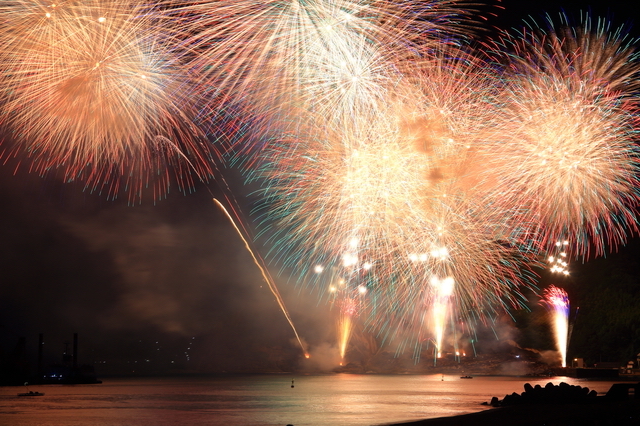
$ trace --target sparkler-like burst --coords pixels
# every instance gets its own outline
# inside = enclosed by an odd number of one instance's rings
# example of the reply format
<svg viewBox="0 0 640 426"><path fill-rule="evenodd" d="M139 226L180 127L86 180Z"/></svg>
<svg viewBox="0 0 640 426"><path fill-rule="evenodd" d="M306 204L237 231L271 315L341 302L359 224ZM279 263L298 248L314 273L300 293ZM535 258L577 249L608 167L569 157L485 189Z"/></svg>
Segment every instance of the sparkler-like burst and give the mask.
<svg viewBox="0 0 640 426"><path fill-rule="evenodd" d="M520 290L530 285L535 257L563 235L576 235L575 255L588 256L592 246L599 255L637 230L638 182L637 113L640 69L632 43L623 41L622 31L587 19L579 29L551 23L548 31L532 28L496 42L491 55L498 65L486 63L444 35L462 39L472 28L468 3L454 0L265 0L224 0L160 1L151 6L140 0L4 0L0 5L0 117L11 145L4 158L25 150L39 172L60 169L68 180L82 179L93 189L107 181L113 194L123 182L138 198L147 180L159 179L160 188L169 186L168 168L174 167L183 187L191 183L190 170L202 178L210 174L208 144L193 120L196 115L209 117L208 132L231 143L231 159L264 186L256 213L271 257L303 282L325 291L335 289L340 306L340 350L343 357L356 315L387 340L434 341L438 353L442 353L446 321L472 323L526 301ZM554 287L546 295L549 305L562 305L562 291ZM279 295L267 272L262 270L275 296Z"/></svg>
<svg viewBox="0 0 640 426"><path fill-rule="evenodd" d="M592 28L588 20L582 29L523 32L516 38L505 37L498 45L505 60L500 80L483 61L458 49L437 47L428 43L413 57L411 73L401 66L391 66L388 46L399 46L378 34L341 39L348 31L304 37L306 49L286 47L287 55L263 55L263 59L278 58L281 73L272 78L276 93L290 97L297 113L294 127L281 127L284 136L267 146L262 157L262 170L249 172L266 179L263 208L257 214L265 222L273 257L299 275L302 281L330 285L308 270L313 264L340 271L346 298L356 297L357 289L367 288L367 302L362 308L370 327L392 338L409 334L421 341L425 330L431 330L440 353L449 305L457 315L475 318L497 307L518 306L525 300L518 290L526 285L533 254L543 250L562 235L577 235L576 252L587 257L592 244L602 254L606 244L620 244L636 227L638 149L634 143L637 131L637 65L632 47L621 42L604 27ZM248 78L241 81L259 84L260 79ZM447 281L455 286L429 285ZM261 69L276 69L265 62ZM279 81L292 88L285 91Z"/></svg>
<svg viewBox="0 0 640 426"><path fill-rule="evenodd" d="M173 166L180 185L189 186L192 168L201 178L209 175L208 150L200 139L202 135L193 123L189 107L190 84L183 66L184 58L161 10L133 0L82 1L6 0L0 6L0 50L2 119L13 142L12 155L25 150L41 173L57 168L62 170L66 180L83 179L94 189L106 181L111 187L110 192L117 192L118 180L131 187L132 198L139 196L143 188L159 173L161 189L169 184L167 169Z"/></svg>
<svg viewBox="0 0 640 426"><path fill-rule="evenodd" d="M200 55L196 61L204 65L216 81L227 87L234 87L235 93L243 93L242 88L259 83L276 84L270 77L301 76L317 67L317 62L309 62L309 55L320 50L327 54L317 58L326 61L330 53L337 51L350 39L357 40L364 37L370 44L384 46L404 56L410 49L421 50L426 42L441 42L443 36L455 34L464 35L468 28L459 24L472 18L471 10L461 7L467 2L456 0L438 0L430 1L400 0L372 1L364 0L321 0L317 1L281 0L270 0L258 3L244 0L194 0L183 6L172 6L174 13L186 20L185 30ZM292 83L301 83L300 79L294 79ZM288 87L287 93L296 88Z"/></svg>
<svg viewBox="0 0 640 426"><path fill-rule="evenodd" d="M556 340L556 345L561 357L562 367L566 367L566 360L569 330L568 323L568 318L570 305L567 293L562 289L552 285L543 292L543 296L542 303L548 307L551 316L552 326Z"/></svg>
<svg viewBox="0 0 640 426"><path fill-rule="evenodd" d="M413 61L401 58L419 58L425 45L439 44L445 35L457 34L462 37L473 27L470 10L461 7L467 2L456 0L435 0L431 1L399 0L372 1L366 0L272 0L260 2L240 0L195 0L181 6L172 5L172 13L183 21L181 25L194 53L192 67L200 71L204 89L208 92L213 109L227 108L230 103L237 104L246 116L267 117L270 129L296 123L302 109L342 119L347 115L358 117L388 92L403 67L412 65ZM460 23L469 21L468 27Z"/></svg>
<svg viewBox="0 0 640 426"><path fill-rule="evenodd" d="M488 171L498 179L495 195L516 207L528 223L537 225L536 238L545 248L564 235L576 235L579 254L589 255L590 246L594 246L597 254L603 254L606 244L616 245L624 242L628 233L637 230L636 213L638 198L637 98L638 77L640 70L632 45L623 43L603 25L593 29L588 19L581 28L569 28L565 24L546 31L534 29L503 40L503 48L509 52L501 120L495 125L500 143L493 144L487 157Z"/></svg>
<svg viewBox="0 0 640 426"><path fill-rule="evenodd" d="M528 280L521 270L522 262L532 257L513 245L516 241L501 210L480 202L471 190L480 177L473 175L473 145L481 141L482 125L470 127L460 124L483 119L471 118L470 111L480 114L491 114L492 107L486 102L489 79L464 77L470 62L448 59L437 62L450 66L448 72L434 66L425 79L414 82L396 97L376 106L377 116L332 130L331 121L323 127L326 137L302 137L295 144L285 140L266 149L261 174L267 178L263 198L269 203L258 211L266 225L273 256L299 274L302 281L315 280L320 286L331 284L309 270L312 265L321 265L341 272L349 298L363 287L367 289L367 302L364 308L369 326L393 337L421 336L426 328L440 330L441 344L443 326L428 314L443 293L429 283L449 277L457 283L453 293L447 295L457 314L473 318L479 312L494 306L520 305L524 300L517 289ZM457 92L436 90L439 83L443 88L454 87L452 80L468 82ZM467 91L475 80L476 91ZM321 120L309 120L315 125Z"/></svg>

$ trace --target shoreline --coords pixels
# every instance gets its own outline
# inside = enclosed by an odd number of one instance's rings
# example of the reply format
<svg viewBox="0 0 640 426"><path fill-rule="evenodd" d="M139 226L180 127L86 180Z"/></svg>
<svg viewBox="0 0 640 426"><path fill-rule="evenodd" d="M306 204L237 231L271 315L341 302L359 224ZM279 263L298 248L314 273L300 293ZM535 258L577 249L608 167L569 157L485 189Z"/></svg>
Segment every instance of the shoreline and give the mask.
<svg viewBox="0 0 640 426"><path fill-rule="evenodd" d="M499 426L504 425L535 426L539 425L552 426L602 426L606 425L617 426L625 426L640 425L640 383L613 383L605 396L598 396L596 391L585 387L563 383L555 385L550 382L543 387L537 383L534 387L529 383L524 384L524 392L508 394L501 400L494 396L489 403L485 402L481 404L492 408L477 412L453 416L396 423L391 424L397 426L461 426L482 425Z"/></svg>
<svg viewBox="0 0 640 426"><path fill-rule="evenodd" d="M454 416L395 423L389 423L380 426L504 426L540 426L635 426L640 424L640 399L621 402L598 402L590 404L535 404L492 408L484 411Z"/></svg>

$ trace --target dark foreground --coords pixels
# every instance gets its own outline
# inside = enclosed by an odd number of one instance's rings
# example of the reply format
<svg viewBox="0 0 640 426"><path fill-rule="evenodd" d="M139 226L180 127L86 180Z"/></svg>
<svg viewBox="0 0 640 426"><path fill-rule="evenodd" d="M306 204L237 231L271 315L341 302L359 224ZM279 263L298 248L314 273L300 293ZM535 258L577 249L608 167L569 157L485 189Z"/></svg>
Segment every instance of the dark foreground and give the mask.
<svg viewBox="0 0 640 426"><path fill-rule="evenodd" d="M397 423L393 425L430 426L501 426L505 425L516 426L536 426L540 425L551 426L636 426L640 425L640 401L628 401L613 403L598 403L587 406L580 404L548 404L502 407L491 409L481 412L451 417L431 419L404 423Z"/></svg>
<svg viewBox="0 0 640 426"><path fill-rule="evenodd" d="M605 396L597 396L596 392L579 386L572 386L565 383L555 386L551 382L544 387L538 385L534 387L527 383L523 393L506 395L502 401L494 397L490 404L494 408L481 412L451 417L432 419L395 424L398 425L452 426L483 425L499 426L503 425L532 426L542 425L549 426L633 426L640 425L640 384L614 384Z"/></svg>

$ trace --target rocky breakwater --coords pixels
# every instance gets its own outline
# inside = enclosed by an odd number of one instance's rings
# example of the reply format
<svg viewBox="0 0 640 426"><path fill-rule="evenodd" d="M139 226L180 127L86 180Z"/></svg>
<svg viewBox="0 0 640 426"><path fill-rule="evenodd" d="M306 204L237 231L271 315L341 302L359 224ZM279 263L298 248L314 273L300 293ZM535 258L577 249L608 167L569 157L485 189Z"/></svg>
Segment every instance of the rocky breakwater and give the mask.
<svg viewBox="0 0 640 426"><path fill-rule="evenodd" d="M402 423L397 425L426 426L541 426L640 426L640 383L621 383L613 384L605 396L598 396L596 391L588 388L561 383L557 385L549 383L543 387L539 385L533 386L527 382L524 386L524 392L507 395L501 400L494 396L490 402L484 402L483 405L497 407L479 412L452 417L437 418L408 423Z"/></svg>
<svg viewBox="0 0 640 426"><path fill-rule="evenodd" d="M506 396L501 400L494 396L489 403L484 402L484 405L490 405L496 407L530 404L587 404L595 402L598 399L596 390L591 390L587 387L572 385L563 382L558 385L549 383L543 387L539 385L533 386L527 382L524 386L525 391L519 394L515 392Z"/></svg>

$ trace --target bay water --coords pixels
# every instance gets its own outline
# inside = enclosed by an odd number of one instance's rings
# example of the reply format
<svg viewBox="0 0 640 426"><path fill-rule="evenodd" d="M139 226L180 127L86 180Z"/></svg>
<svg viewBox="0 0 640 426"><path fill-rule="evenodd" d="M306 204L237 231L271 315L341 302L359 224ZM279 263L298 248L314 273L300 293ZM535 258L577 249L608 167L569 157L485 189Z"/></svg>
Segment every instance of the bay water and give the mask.
<svg viewBox="0 0 640 426"><path fill-rule="evenodd" d="M0 425L23 426L210 426L232 425L263 426L271 425L318 426L327 425L364 426L457 415L491 409L480 403L490 401L494 395L501 399L512 392L522 393L525 383L545 385L550 382L557 385L561 382L588 387L603 395L614 382L555 377L551 378L533 377L478 376L468 379L447 375L369 375L341 374L312 376L282 374L266 375L105 379L101 385L55 385L29 386L29 390L43 392L44 396L18 397L24 388L0 387Z"/></svg>

